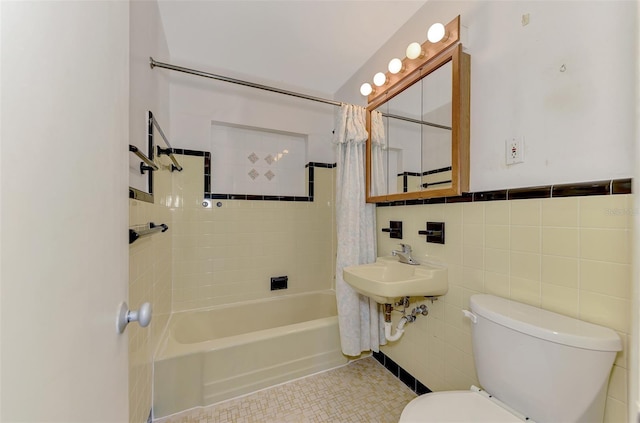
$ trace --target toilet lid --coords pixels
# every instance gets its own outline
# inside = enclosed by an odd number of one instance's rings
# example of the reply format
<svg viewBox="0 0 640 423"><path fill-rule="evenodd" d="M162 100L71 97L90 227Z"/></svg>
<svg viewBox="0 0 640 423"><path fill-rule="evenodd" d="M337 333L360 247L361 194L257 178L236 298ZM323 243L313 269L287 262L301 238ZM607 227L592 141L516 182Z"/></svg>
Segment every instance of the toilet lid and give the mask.
<svg viewBox="0 0 640 423"><path fill-rule="evenodd" d="M447 422L470 423L523 423L521 419L477 392L471 391L449 391L445 392L434 392L420 396L411 401L404 409L400 418L400 423L410 423L417 422L426 423L430 422L437 423Z"/></svg>

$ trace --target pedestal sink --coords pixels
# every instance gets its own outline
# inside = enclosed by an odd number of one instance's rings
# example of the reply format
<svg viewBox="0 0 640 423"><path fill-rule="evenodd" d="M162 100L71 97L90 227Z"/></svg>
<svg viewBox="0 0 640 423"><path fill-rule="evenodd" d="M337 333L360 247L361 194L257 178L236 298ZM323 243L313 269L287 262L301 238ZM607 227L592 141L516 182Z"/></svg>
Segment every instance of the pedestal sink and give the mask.
<svg viewBox="0 0 640 423"><path fill-rule="evenodd" d="M379 257L374 263L350 266L343 268L343 277L346 282L359 293L369 297L381 304L393 304L398 298L408 296L433 296L444 295L448 289L448 273L446 267L428 264L412 265L398 262L397 257Z"/></svg>

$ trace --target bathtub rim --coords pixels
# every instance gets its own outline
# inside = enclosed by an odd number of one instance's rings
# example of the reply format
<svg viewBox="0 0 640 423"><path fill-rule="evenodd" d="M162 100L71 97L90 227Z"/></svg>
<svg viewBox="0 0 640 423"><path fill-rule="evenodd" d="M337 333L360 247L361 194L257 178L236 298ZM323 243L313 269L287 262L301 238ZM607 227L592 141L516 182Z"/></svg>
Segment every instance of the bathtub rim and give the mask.
<svg viewBox="0 0 640 423"><path fill-rule="evenodd" d="M283 326L210 340L187 344L178 343L171 335L171 329L176 319L185 314L206 312L215 310L219 310L258 303L271 302L305 296L316 295L335 295L335 290L331 289L322 290L300 293L281 295L267 298L255 299L183 311L172 312L164 329L154 357L154 362L191 354L204 353L217 349L225 348L235 345L241 345L276 336L290 334L333 324L337 325L338 319L337 315Z"/></svg>
<svg viewBox="0 0 640 423"><path fill-rule="evenodd" d="M158 417L161 419L165 419L177 417L183 414L187 415L195 410L203 410L209 407L241 399L258 393L264 391L294 382L322 374L348 365L359 360L373 356L370 354L368 355L363 355L356 358L345 356L348 362L336 366L292 379L287 381L279 382L279 383L239 395L207 405L199 405L164 416Z"/></svg>

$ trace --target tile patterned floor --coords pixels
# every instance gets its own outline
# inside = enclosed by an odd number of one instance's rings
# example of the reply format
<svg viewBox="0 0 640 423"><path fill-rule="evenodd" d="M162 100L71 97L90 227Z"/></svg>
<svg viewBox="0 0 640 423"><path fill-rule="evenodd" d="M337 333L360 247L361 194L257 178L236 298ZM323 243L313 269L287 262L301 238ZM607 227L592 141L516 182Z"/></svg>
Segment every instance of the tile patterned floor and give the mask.
<svg viewBox="0 0 640 423"><path fill-rule="evenodd" d="M378 423L397 422L404 406L417 395L389 372L374 359L370 357L358 360L339 368L257 392L244 397L223 402L204 408L195 409L154 421L154 423L283 423L287 422L304 423L363 423L374 422Z"/></svg>

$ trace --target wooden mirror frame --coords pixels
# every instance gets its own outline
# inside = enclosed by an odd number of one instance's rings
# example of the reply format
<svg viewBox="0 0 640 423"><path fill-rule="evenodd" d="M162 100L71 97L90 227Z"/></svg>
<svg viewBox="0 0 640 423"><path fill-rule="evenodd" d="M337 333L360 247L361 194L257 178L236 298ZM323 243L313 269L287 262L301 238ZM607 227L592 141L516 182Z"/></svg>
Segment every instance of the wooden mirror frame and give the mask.
<svg viewBox="0 0 640 423"><path fill-rule="evenodd" d="M443 197L460 195L469 190L470 89L470 56L463 52L462 45L459 41L459 16L445 26L449 37L443 42L432 44L427 41L423 45L423 50L427 52L426 58L411 60L405 58L405 75L401 77L397 75L386 75L389 81L385 91L369 95L369 103L366 109L366 127L369 134L366 145L366 203L388 202L401 200ZM371 113L380 106L450 61L452 65L452 118L451 151L452 182L451 187L413 192L389 194L375 196L371 196ZM416 62L411 67L406 62ZM438 48L435 54L428 54Z"/></svg>

